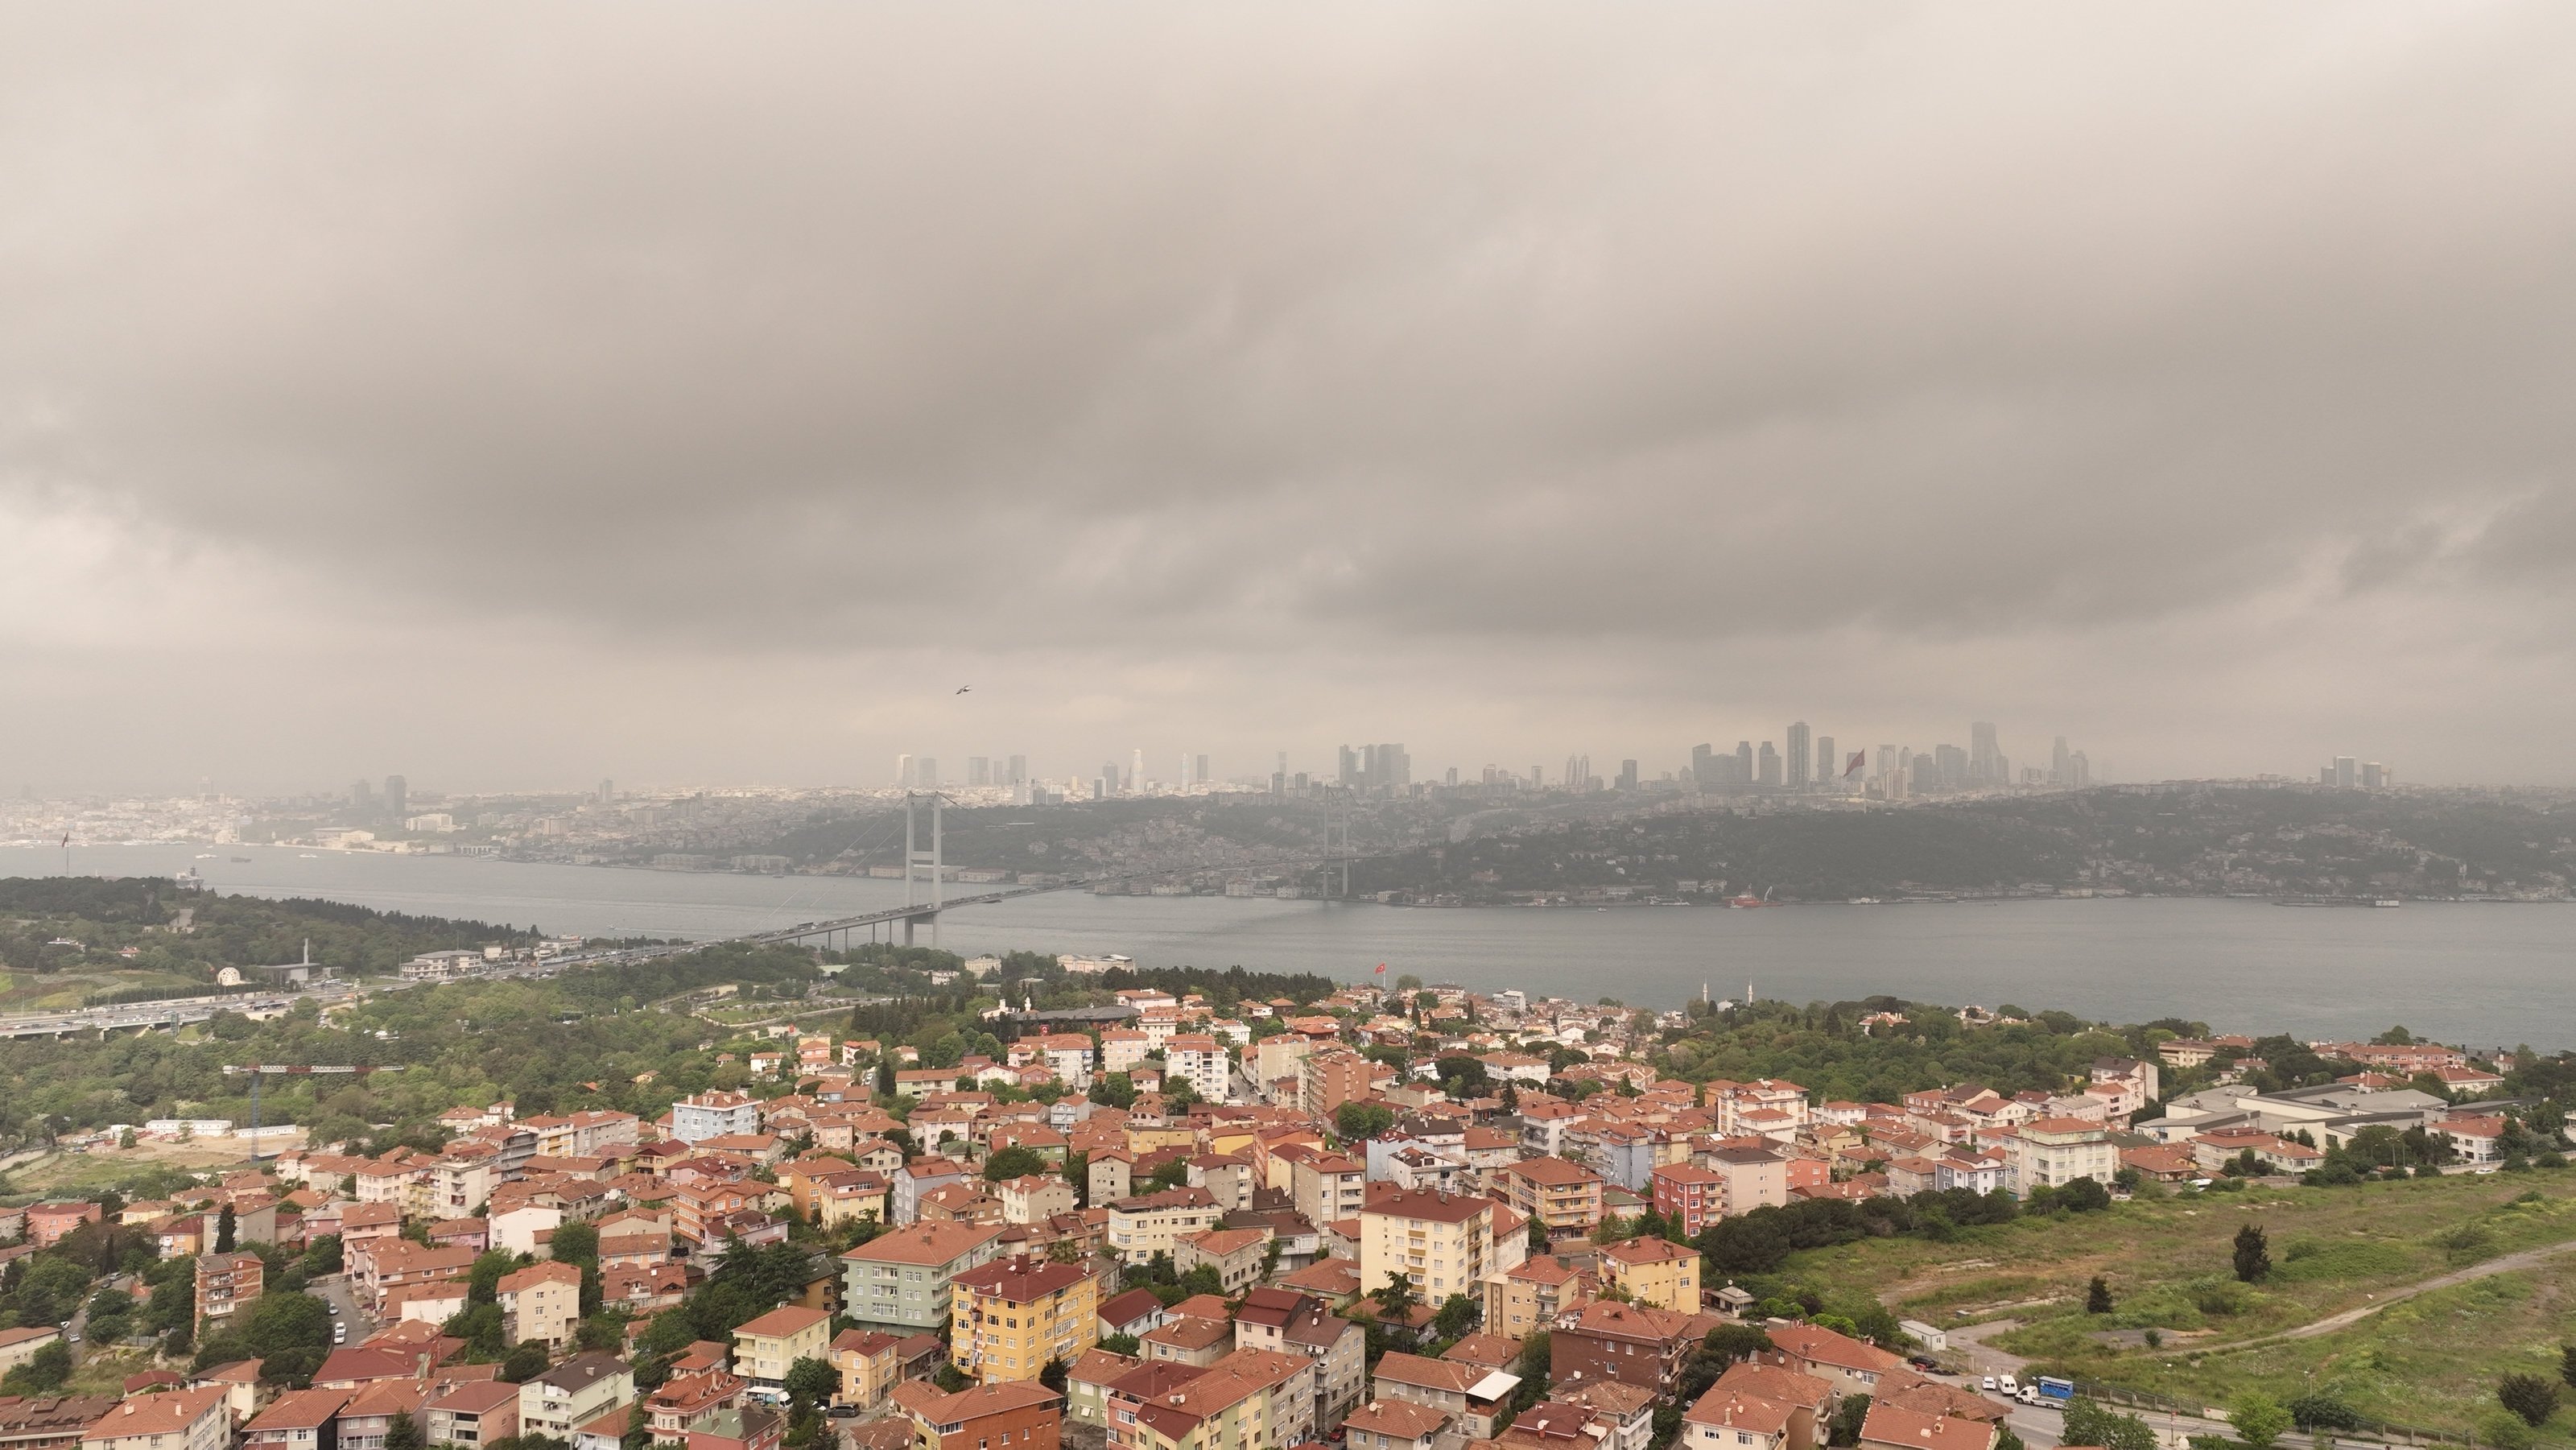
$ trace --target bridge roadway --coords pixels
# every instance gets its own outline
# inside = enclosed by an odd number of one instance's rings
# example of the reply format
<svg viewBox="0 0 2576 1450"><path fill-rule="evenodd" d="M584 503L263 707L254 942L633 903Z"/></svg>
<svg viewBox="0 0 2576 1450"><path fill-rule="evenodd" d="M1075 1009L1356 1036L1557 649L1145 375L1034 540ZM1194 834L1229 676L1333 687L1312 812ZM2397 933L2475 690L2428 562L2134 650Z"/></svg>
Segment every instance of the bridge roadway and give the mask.
<svg viewBox="0 0 2576 1450"><path fill-rule="evenodd" d="M892 922L928 920L945 911L1055 891L1087 888L1096 878L1074 876L1051 884L1019 886L931 903L919 902L860 914L710 940L567 954L489 974L498 977L545 976L570 966L600 966L680 955L724 944L766 945L811 939ZM219 1011L286 1010L301 996L265 994L163 1000L51 1013L0 1016L0 1039L70 1035L74 1033L176 1027L207 1021ZM1282 865L1312 865L1311 860Z"/></svg>

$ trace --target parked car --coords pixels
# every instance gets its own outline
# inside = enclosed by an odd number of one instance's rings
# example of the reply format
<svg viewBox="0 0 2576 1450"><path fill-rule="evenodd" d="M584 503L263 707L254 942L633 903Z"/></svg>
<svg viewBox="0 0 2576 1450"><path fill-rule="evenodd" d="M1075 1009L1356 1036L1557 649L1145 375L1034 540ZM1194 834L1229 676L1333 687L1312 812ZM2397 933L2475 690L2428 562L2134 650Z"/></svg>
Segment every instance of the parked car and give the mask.
<svg viewBox="0 0 2576 1450"><path fill-rule="evenodd" d="M1941 1372L1941 1367L1938 1362L1929 1356L1919 1354L1910 1357L1908 1361L1915 1368L1928 1372Z"/></svg>
<svg viewBox="0 0 2576 1450"><path fill-rule="evenodd" d="M1982 1377L1981 1384L1981 1389L1987 1391L1994 1391L1998 1389L1997 1379L1992 1375Z"/></svg>
<svg viewBox="0 0 2576 1450"><path fill-rule="evenodd" d="M853 1405L841 1404L833 1404L826 1412L829 1418L855 1418L859 1413L859 1408Z"/></svg>

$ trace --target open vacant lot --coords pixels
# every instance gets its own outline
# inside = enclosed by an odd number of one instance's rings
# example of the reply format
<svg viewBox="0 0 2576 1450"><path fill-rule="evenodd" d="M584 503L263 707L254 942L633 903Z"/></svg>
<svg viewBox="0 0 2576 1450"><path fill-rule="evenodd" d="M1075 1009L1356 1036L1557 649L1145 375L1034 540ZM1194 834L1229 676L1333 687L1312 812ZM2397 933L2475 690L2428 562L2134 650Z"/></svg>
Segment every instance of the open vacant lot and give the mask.
<svg viewBox="0 0 2576 1450"><path fill-rule="evenodd" d="M1994 1346L2081 1376L2216 1402L2249 1385L2288 1397L2329 1387L2367 1414L2435 1428L2464 1428L2508 1370L2556 1373L2558 1343L2576 1338L2576 1254L2419 1296L2326 1335L2278 1342L2270 1337L2381 1300L2390 1292L2517 1251L2576 1242L2576 1177L2558 1172L2431 1179L2333 1189L2263 1188L2130 1202L2096 1214L2041 1218L1960 1232L1954 1241L1875 1240L1797 1255L1781 1277L1846 1306L1875 1297L1902 1316L1953 1325L2009 1316L2021 1326L1993 1339ZM2238 1283L2230 1266L2234 1236L2249 1221L2266 1231L2274 1270L2259 1285ZM2116 1304L2107 1316L2083 1311L2090 1279L2104 1277Z"/></svg>

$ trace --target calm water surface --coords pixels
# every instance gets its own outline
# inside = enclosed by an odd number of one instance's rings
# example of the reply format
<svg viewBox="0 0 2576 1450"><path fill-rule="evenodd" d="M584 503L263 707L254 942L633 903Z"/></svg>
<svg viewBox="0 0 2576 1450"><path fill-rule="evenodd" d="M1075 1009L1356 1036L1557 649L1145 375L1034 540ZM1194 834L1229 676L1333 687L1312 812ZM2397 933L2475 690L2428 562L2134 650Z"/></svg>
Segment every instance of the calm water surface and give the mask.
<svg viewBox="0 0 2576 1450"><path fill-rule="evenodd" d="M1667 1007L1703 990L1803 1001L1885 993L1934 1002L2014 1003L2124 1022L2179 1015L2233 1030L2285 1030L2309 1036L2371 1036L2395 1022L2448 1041L2576 1048L2576 905L2411 904L2401 909L2282 909L2263 902L2173 899L1860 907L1547 909L1405 909L1308 901L1105 897L1067 891L963 910L942 923L941 944L952 949L1123 952L1148 965L1241 966L1360 978L1379 962L1429 979ZM252 847L219 848L212 860L185 846L75 847L71 869L82 874L169 874L195 866L218 891L330 898L386 909L597 935L711 938L902 903L902 883L849 878L736 876ZM0 847L0 876L59 873L59 852Z"/></svg>

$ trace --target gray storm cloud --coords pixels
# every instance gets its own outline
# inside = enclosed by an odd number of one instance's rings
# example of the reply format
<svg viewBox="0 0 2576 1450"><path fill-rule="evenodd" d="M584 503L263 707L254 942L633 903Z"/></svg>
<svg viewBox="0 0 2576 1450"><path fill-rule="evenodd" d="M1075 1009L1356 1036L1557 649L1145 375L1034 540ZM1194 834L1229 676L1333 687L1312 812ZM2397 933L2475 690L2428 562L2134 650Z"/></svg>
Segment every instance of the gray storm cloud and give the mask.
<svg viewBox="0 0 2576 1450"><path fill-rule="evenodd" d="M2556 7L1693 7L1125 8L316 7L193 14L66 4L0 16L0 516L13 530L0 658L28 704L0 738L35 774L96 782L212 773L285 785L400 753L464 784L522 782L611 760L704 778L851 779L848 759L1027 748L1071 771L1144 736L1233 754L1404 737L1459 763L1678 750L1789 719L1924 745L1991 711L2089 739L2144 774L2299 768L2339 748L2420 761L2415 778L2529 778L2527 712L2566 706L2576 288L2576 92L2562 83L2576 17ZM421 698L508 700L535 682L584 704L578 720L482 707L441 731L416 720ZM127 716L135 680L214 707L184 750ZM920 671L994 679L995 714L970 725L928 712ZM251 726L281 696L328 702L320 721ZM785 671L802 704L785 722L755 704ZM634 709L636 683L678 681L681 697Z"/></svg>

